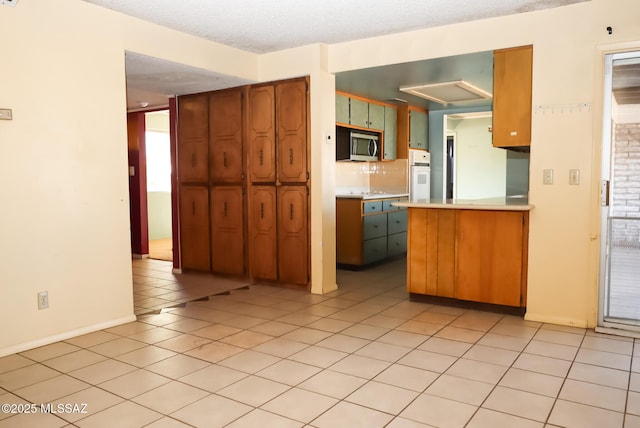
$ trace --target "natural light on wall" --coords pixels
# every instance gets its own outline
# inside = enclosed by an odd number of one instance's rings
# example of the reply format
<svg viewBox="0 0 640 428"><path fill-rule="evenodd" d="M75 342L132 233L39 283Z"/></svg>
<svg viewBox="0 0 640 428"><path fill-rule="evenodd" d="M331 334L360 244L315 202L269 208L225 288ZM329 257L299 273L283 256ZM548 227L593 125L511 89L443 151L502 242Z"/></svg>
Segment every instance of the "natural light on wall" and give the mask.
<svg viewBox="0 0 640 428"><path fill-rule="evenodd" d="M171 187L170 137L168 133L160 132L151 132L147 131L145 135L146 139L147 173L147 188L148 192L171 192Z"/></svg>

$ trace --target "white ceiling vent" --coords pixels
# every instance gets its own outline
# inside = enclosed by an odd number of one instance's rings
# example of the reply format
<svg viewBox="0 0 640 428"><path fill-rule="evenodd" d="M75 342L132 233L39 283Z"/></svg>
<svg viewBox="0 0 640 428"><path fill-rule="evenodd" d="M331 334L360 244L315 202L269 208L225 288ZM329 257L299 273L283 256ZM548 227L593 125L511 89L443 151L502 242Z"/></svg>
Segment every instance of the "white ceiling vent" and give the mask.
<svg viewBox="0 0 640 428"><path fill-rule="evenodd" d="M0 0L0 5L3 5L14 6L17 4L18 0Z"/></svg>
<svg viewBox="0 0 640 428"><path fill-rule="evenodd" d="M431 101L445 105L464 102L488 99L492 99L492 94L485 91L463 80L449 82L400 87L399 90Z"/></svg>

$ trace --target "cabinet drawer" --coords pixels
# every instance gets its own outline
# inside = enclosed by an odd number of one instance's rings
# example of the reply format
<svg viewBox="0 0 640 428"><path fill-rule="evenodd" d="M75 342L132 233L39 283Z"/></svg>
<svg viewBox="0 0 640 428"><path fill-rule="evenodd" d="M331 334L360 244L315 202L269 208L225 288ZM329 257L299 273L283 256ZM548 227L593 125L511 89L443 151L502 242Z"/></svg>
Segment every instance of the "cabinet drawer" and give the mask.
<svg viewBox="0 0 640 428"><path fill-rule="evenodd" d="M392 212L388 214L388 225L387 229L389 235L407 231L407 210L401 210L403 211Z"/></svg>
<svg viewBox="0 0 640 428"><path fill-rule="evenodd" d="M373 201L371 202L364 202L363 206L363 210L364 214L374 213L378 213L383 211L383 206L382 201Z"/></svg>
<svg viewBox="0 0 640 428"><path fill-rule="evenodd" d="M391 205L391 204L396 202L398 201L394 199L392 200L386 200L382 201L383 203L383 211L397 211L398 209L399 208Z"/></svg>
<svg viewBox="0 0 640 428"><path fill-rule="evenodd" d="M387 251L389 257L401 254L406 253L407 249L407 234L408 233L404 232L393 234L388 236L388 246Z"/></svg>
<svg viewBox="0 0 640 428"><path fill-rule="evenodd" d="M387 214L381 214L379 215L372 215L363 217L363 240L366 240L374 238L383 237L387 235Z"/></svg>
<svg viewBox="0 0 640 428"><path fill-rule="evenodd" d="M382 260L387 257L387 239L386 235L381 237L367 240L363 242L363 264L367 264L372 263L376 261Z"/></svg>

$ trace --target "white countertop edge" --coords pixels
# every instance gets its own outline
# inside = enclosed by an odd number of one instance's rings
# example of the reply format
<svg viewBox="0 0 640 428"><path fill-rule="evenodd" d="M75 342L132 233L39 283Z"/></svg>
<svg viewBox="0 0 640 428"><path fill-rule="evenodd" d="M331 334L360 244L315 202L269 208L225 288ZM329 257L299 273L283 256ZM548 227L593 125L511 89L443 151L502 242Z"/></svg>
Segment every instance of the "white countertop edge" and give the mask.
<svg viewBox="0 0 640 428"><path fill-rule="evenodd" d="M352 194L336 194L336 198L362 199L364 200L381 199L388 199L408 197L410 195L407 193L381 193L359 194L356 193Z"/></svg>
<svg viewBox="0 0 640 428"><path fill-rule="evenodd" d="M440 200L430 201L423 200L404 202L398 202L392 203L392 206L415 208L450 209L483 210L510 211L529 211L535 208L534 204L529 204L521 200L515 201L509 201L502 198L502 202L493 200L490 202L481 200L475 201L444 201Z"/></svg>

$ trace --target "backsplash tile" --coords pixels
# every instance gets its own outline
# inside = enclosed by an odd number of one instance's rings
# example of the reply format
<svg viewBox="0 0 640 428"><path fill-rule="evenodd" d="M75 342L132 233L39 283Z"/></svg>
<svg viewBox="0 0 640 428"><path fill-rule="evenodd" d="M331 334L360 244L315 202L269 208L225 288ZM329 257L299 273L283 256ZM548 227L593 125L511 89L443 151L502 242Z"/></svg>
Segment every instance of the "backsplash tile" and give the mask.
<svg viewBox="0 0 640 428"><path fill-rule="evenodd" d="M405 159L381 162L336 162L336 193L339 194L363 192L371 192L380 191L388 193L406 193L407 189L408 177L407 173L408 161Z"/></svg>

